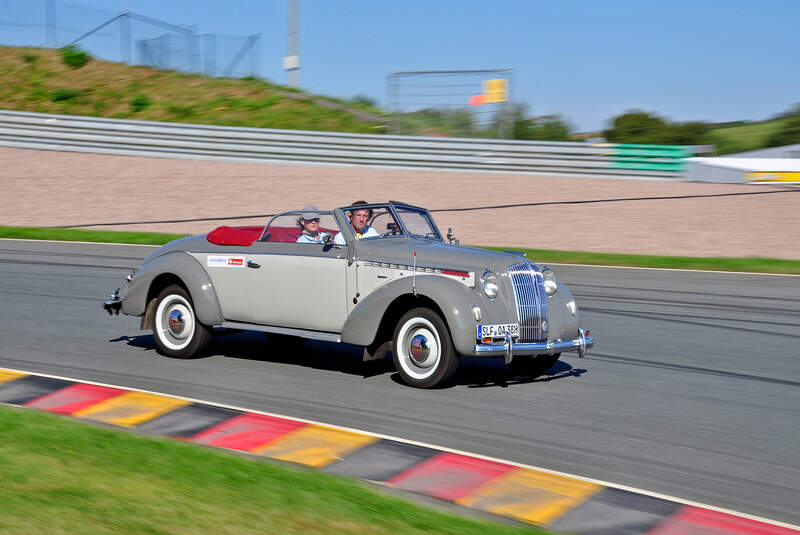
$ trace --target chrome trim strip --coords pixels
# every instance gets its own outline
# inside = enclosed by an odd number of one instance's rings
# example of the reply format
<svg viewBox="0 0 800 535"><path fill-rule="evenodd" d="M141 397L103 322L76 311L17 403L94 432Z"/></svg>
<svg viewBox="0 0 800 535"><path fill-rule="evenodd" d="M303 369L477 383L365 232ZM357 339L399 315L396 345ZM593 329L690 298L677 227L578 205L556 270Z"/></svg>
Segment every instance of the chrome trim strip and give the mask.
<svg viewBox="0 0 800 535"><path fill-rule="evenodd" d="M316 331L274 326L253 324L243 322L227 321L222 323L221 327L234 329L249 330L295 336L315 340L334 342L341 342L341 335L336 333Z"/></svg>
<svg viewBox="0 0 800 535"><path fill-rule="evenodd" d="M594 337L584 335L586 331L580 330L580 336L572 340L552 341L533 343L510 343L507 341L502 344L476 344L473 348L473 352L474 356L504 356L508 364L515 354L520 355L551 354L567 351L578 351L580 357L586 355L586 350L594 346Z"/></svg>

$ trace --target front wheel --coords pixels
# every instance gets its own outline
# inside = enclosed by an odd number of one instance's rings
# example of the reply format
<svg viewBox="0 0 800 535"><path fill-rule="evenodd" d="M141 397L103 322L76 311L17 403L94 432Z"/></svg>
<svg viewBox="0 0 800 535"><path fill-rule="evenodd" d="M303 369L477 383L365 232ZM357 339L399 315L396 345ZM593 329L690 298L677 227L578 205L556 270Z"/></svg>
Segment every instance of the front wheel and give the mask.
<svg viewBox="0 0 800 535"><path fill-rule="evenodd" d="M404 381L411 386L422 388L430 388L444 384L453 376L458 365L458 358L447 327L439 315L430 309L421 307L408 311L398 322L393 336L393 358L395 366Z"/></svg>
<svg viewBox="0 0 800 535"><path fill-rule="evenodd" d="M189 358L203 349L211 339L211 333L210 328L198 321L189 293L182 287L174 284L163 289L156 299L156 311L154 315L152 328L154 335L157 352L167 356L181 358Z"/></svg>

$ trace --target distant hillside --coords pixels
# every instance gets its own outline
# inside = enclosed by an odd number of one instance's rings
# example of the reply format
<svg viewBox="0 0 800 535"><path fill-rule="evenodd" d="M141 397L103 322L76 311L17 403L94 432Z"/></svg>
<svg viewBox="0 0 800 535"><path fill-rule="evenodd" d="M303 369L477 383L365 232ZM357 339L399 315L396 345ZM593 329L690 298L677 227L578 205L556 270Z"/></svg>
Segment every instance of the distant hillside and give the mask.
<svg viewBox="0 0 800 535"><path fill-rule="evenodd" d="M723 126L712 129L709 133L710 141L717 146L717 154L729 154L760 149L766 147L768 138L790 120L789 118L778 118L770 120L748 123L739 123L733 126Z"/></svg>
<svg viewBox="0 0 800 535"><path fill-rule="evenodd" d="M383 133L385 120L380 110L366 106L330 98L311 95L256 79L215 78L135 66L94 59L74 70L63 63L60 50L0 46L0 109L119 118L269 128L336 131L362 133Z"/></svg>

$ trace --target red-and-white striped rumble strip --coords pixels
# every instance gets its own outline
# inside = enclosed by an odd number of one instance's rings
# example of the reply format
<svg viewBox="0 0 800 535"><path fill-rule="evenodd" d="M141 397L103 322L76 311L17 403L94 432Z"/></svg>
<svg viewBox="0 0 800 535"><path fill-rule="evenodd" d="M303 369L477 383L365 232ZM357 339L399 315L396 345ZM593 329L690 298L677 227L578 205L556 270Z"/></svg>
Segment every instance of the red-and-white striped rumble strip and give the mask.
<svg viewBox="0 0 800 535"><path fill-rule="evenodd" d="M589 535L601 533L707 535L800 535L798 527L623 488L604 483L469 454L338 427L149 392L0 368L0 403L27 407L171 437L184 441L241 451L316 468L332 473L353 476L395 488L426 495L467 507L546 527L554 531Z"/></svg>

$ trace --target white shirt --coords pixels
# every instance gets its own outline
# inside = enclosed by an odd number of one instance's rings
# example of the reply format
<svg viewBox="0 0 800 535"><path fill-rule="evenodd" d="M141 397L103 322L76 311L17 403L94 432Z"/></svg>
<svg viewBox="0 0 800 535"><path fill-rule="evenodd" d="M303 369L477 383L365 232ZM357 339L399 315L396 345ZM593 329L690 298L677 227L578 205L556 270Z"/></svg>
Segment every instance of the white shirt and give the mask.
<svg viewBox="0 0 800 535"><path fill-rule="evenodd" d="M379 236L378 232L372 227L367 224L360 234L353 231L357 239ZM342 231L334 237L334 243L339 245L343 245L346 243Z"/></svg>

